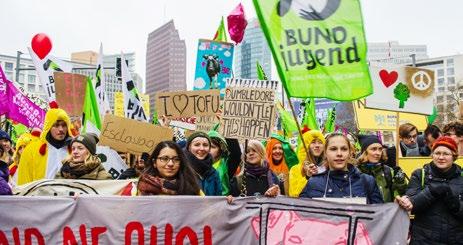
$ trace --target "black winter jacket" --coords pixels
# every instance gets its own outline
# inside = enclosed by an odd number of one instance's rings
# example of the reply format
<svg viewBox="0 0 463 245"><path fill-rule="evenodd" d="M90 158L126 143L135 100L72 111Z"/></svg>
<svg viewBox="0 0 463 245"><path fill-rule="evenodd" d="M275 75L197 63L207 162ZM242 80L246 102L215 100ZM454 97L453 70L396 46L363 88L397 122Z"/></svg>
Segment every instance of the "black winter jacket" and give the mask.
<svg viewBox="0 0 463 245"><path fill-rule="evenodd" d="M424 165L424 178L422 178L423 169L416 169L412 174L406 194L410 199L413 205L412 213L416 215L413 223L412 230L411 244L463 244L463 203L462 199L463 193L463 178L461 175L461 169L458 165L454 164L450 172L443 174L439 172L435 166L431 167L432 163ZM450 205L444 201L444 197L434 197L430 190L440 185L449 185L453 195L459 199L459 209L451 211Z"/></svg>

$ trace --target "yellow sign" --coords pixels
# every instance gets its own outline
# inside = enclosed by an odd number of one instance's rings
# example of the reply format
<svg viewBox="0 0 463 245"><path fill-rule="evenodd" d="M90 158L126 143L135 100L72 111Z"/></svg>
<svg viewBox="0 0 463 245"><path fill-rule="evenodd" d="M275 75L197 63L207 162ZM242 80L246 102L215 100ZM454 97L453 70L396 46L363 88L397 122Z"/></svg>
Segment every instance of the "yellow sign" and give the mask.
<svg viewBox="0 0 463 245"><path fill-rule="evenodd" d="M122 117L125 117L124 112L124 99L123 92L118 91L120 92L114 92L114 115ZM145 115L149 115L150 109L149 99L149 95L140 93L139 95L142 102L144 113L145 111Z"/></svg>
<svg viewBox="0 0 463 245"><path fill-rule="evenodd" d="M392 111L379 110L375 109L369 109L365 108L365 100L358 100L353 102L352 101L356 120L357 126L359 130L369 130L376 131L380 130L389 131L396 131L396 117L397 113ZM400 124L411 123L417 127L418 131L424 131L427 126L427 120L426 116L410 113L399 113Z"/></svg>
<svg viewBox="0 0 463 245"><path fill-rule="evenodd" d="M399 165L402 169L407 175L407 176L411 177L412 172L417 169L422 168L424 164L430 163L433 159L430 157L400 157L399 160ZM459 165L463 167L463 157L459 157L455 162Z"/></svg>

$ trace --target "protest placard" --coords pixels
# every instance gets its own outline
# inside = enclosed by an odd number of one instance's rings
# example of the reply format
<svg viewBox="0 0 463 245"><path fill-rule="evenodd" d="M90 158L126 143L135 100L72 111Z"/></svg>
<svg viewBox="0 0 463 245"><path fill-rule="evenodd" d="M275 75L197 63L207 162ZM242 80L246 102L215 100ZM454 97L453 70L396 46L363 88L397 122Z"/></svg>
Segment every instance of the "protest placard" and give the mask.
<svg viewBox="0 0 463 245"><path fill-rule="evenodd" d="M352 101L358 130L369 130L376 131L380 130L389 131L396 131L396 123L397 113L390 111L365 108L365 100L359 100L357 101L353 102ZM399 113L399 124L410 123L414 124L417 127L418 131L423 131L427 128L427 123L426 116L417 114L407 113Z"/></svg>
<svg viewBox="0 0 463 245"><path fill-rule="evenodd" d="M407 212L394 203L375 205L350 205L306 199L249 197L234 199L230 206L222 197L168 196L142 196L135 198L123 198L115 196L100 197L95 195L87 196L85 192L92 194L104 188L101 184L114 182L114 187L119 187L128 181L103 181L71 180L76 187L67 195L79 193L78 198L20 196L0 197L0 202L4 210L0 230L0 244L34 244L195 244L211 245L216 244L324 244L407 244L407 236L410 221ZM47 180L49 185L42 188L57 188L51 185L55 180ZM27 217L27 226L23 224L25 220L17 217ZM59 180L63 188L66 184L63 180ZM37 189L38 184L27 186ZM44 222L44 220L53 220L53 222ZM92 186L102 186L98 189Z"/></svg>
<svg viewBox="0 0 463 245"><path fill-rule="evenodd" d="M434 71L426 69L402 66L383 65L381 66L370 66L370 72L374 88L374 93L366 98L366 108L415 113L429 115L433 113L433 99L435 83Z"/></svg>
<svg viewBox="0 0 463 245"><path fill-rule="evenodd" d="M207 132L211 130L216 124L220 122L219 118L216 116L198 116L200 117L196 117L196 122L195 120L196 127L196 131L200 131Z"/></svg>
<svg viewBox="0 0 463 245"><path fill-rule="evenodd" d="M215 115L219 111L220 103L220 99L219 90L213 90L187 91L165 92L156 93L156 110L159 116L165 116L169 118L176 118L183 117Z"/></svg>
<svg viewBox="0 0 463 245"><path fill-rule="evenodd" d="M148 123L107 114L104 119L100 137L100 141L102 145L109 146L117 151L133 153L138 155L144 152L151 153L159 142L167 140L172 140L173 134L172 130L169 128L157 126Z"/></svg>
<svg viewBox="0 0 463 245"><path fill-rule="evenodd" d="M56 100L60 107L66 111L70 117L78 117L82 116L85 93L87 81L86 76L79 74L68 73L62 72L55 72L54 74L56 93Z"/></svg>
<svg viewBox="0 0 463 245"><path fill-rule="evenodd" d="M253 139L262 140L269 137L273 127L275 116L275 92L273 89L263 88L241 87L228 87L225 91L221 128L221 132L224 137L240 139Z"/></svg>

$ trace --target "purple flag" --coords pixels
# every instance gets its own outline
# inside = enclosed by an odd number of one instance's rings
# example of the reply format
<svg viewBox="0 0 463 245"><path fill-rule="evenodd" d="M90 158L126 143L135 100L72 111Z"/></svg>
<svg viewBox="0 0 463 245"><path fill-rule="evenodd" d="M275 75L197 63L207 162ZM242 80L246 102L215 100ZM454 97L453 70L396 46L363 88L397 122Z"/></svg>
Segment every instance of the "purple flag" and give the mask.
<svg viewBox="0 0 463 245"><path fill-rule="evenodd" d="M28 127L32 128L34 127L43 128L43 123L45 116L45 111L41 108L32 102L28 97L24 95L15 87L13 83L6 78L1 67L0 68L0 114L5 116L10 119L18 122Z"/></svg>
<svg viewBox="0 0 463 245"><path fill-rule="evenodd" d="M244 36L245 30L247 25L247 21L245 15L243 7L241 3L239 3L239 4L230 14L227 18L228 26L228 31L230 35L230 38L237 44L241 42Z"/></svg>

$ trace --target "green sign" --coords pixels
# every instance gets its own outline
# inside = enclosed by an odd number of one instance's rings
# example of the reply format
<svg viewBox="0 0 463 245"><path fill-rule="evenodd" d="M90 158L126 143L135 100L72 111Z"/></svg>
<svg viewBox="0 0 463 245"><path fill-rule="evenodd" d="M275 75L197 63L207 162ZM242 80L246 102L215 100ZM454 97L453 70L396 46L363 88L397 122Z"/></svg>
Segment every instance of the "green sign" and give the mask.
<svg viewBox="0 0 463 245"><path fill-rule="evenodd" d="M291 97L319 97L342 101L348 101L358 99L372 94L373 89L366 58L367 47L363 27L362 15L359 0L330 0L322 1L300 0L253 0L257 15L276 62L279 75L286 89Z"/></svg>

